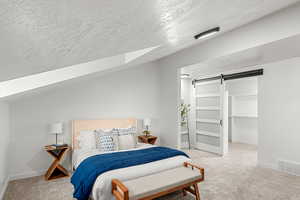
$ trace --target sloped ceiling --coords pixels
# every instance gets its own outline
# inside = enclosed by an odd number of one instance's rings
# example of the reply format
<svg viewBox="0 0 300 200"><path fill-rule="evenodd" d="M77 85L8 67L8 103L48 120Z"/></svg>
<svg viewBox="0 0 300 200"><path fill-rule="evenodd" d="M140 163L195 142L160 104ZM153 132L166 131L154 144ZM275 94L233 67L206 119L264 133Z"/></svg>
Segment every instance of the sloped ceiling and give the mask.
<svg viewBox="0 0 300 200"><path fill-rule="evenodd" d="M228 31L297 2L297 0L181 0L70 0L0 0L0 81L4 81L73 65L137 50L160 45L160 47L139 59L154 60L189 46L201 42L193 40L193 35L215 26L221 26L223 32Z"/></svg>
<svg viewBox="0 0 300 200"><path fill-rule="evenodd" d="M263 68L264 64L270 63L295 57L300 57L300 35L296 35L291 37L290 37L279 40L263 45L248 49L221 57L220 57L196 64L182 68L181 71L182 74L189 74L191 79L196 79L204 76L230 72L230 71L234 70L258 68Z"/></svg>

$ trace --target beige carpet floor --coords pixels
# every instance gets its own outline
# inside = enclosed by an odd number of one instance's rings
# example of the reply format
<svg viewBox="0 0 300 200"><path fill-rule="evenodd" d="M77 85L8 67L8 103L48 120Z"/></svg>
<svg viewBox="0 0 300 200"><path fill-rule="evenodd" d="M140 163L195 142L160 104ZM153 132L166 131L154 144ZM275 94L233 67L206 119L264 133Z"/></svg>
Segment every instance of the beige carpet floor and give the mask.
<svg viewBox="0 0 300 200"><path fill-rule="evenodd" d="M196 164L204 167L206 171L206 178L205 182L200 184L201 200L289 200L300 200L300 177L294 176L268 169L256 167L256 149L254 146L241 144L231 144L229 154L224 157L219 157L215 155L195 150L187 151ZM72 187L68 178L47 182L43 180L43 177L33 177L35 178L24 179L10 182L7 190L5 194L4 200L73 200L72 195ZM160 200L171 200L180 199L189 200L194 198L187 196L183 198L181 193L175 193L162 198Z"/></svg>

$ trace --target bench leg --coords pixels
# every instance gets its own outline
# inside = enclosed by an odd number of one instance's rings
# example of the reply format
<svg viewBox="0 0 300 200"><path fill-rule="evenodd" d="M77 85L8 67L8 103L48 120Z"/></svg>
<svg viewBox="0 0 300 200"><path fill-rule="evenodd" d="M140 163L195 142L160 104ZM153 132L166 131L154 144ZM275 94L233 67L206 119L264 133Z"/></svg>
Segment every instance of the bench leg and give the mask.
<svg viewBox="0 0 300 200"><path fill-rule="evenodd" d="M184 189L182 189L183 196L186 196L187 194L186 190Z"/></svg>
<svg viewBox="0 0 300 200"><path fill-rule="evenodd" d="M197 184L195 184L193 185L195 192L196 200L200 200L200 194L199 189Z"/></svg>

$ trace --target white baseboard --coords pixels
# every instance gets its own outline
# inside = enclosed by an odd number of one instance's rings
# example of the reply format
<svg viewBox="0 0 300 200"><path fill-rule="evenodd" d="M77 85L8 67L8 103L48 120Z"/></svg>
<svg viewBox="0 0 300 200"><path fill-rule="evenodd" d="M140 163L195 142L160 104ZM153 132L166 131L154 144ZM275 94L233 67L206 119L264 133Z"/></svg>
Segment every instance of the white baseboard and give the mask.
<svg viewBox="0 0 300 200"><path fill-rule="evenodd" d="M283 171L279 169L278 165L269 163L258 163L258 164L257 166L262 168L271 169L279 172L288 174L296 176L300 176L299 174L297 174L291 173L287 171Z"/></svg>
<svg viewBox="0 0 300 200"><path fill-rule="evenodd" d="M272 169L278 171L279 171L278 167L274 164L268 163L263 163L259 162L257 165L258 167Z"/></svg>
<svg viewBox="0 0 300 200"><path fill-rule="evenodd" d="M0 200L3 200L5 192L7 188L9 181L9 177L7 177L4 182L2 190L0 192Z"/></svg>
<svg viewBox="0 0 300 200"><path fill-rule="evenodd" d="M21 173L10 175L9 179L10 181L15 180L27 178L38 176L44 175L45 174L47 170L45 169L41 169L43 170L38 170L29 172Z"/></svg>

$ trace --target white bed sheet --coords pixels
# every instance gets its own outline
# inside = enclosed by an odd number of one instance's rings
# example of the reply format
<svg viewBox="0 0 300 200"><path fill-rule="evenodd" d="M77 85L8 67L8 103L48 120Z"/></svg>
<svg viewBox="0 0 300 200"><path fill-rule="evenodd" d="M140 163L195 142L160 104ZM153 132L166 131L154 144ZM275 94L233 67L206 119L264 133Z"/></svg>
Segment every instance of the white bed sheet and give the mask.
<svg viewBox="0 0 300 200"><path fill-rule="evenodd" d="M182 165L183 162L190 161L190 159L184 156L177 156L170 158L166 159L141 165L134 166L115 170L112 170L99 175L94 184L91 195L90 194L91 199L96 200L110 200L115 199L111 193L111 183L112 179L118 179L122 181L129 180L159 172L174 168ZM82 151L77 151L73 153L74 159L74 163L75 169L85 159L93 155L104 154L98 150L87 151L81 150ZM138 147L134 149L122 150L123 151L138 150L140 149L153 147L153 145L143 144L138 144Z"/></svg>

